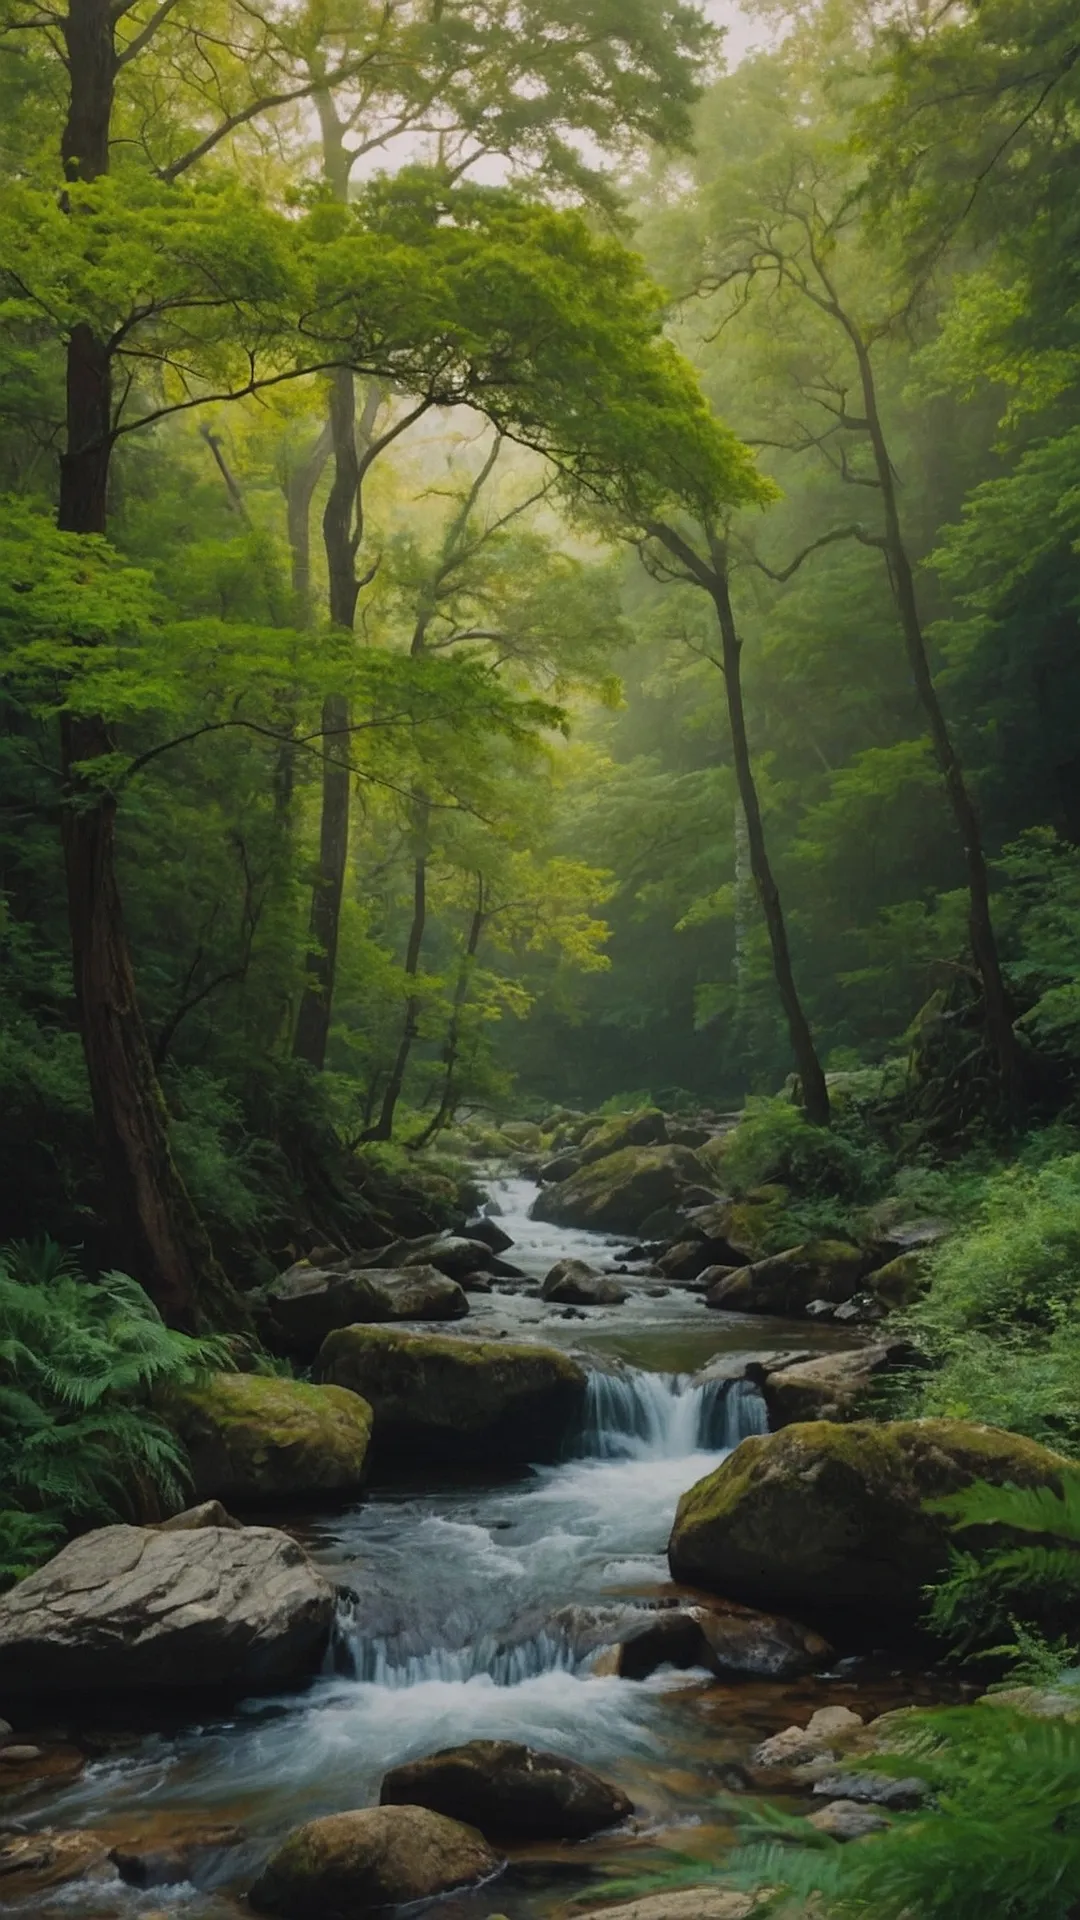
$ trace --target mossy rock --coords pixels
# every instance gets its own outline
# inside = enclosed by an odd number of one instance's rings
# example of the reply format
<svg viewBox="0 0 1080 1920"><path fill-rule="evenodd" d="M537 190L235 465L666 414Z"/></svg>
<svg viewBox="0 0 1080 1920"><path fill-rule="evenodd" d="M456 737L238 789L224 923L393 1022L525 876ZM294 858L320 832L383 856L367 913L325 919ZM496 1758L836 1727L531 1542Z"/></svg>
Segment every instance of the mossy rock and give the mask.
<svg viewBox="0 0 1080 1920"><path fill-rule="evenodd" d="M583 1407L587 1380L584 1370L565 1353L539 1345L444 1336L382 1327L355 1326L330 1334L319 1355L319 1377L363 1396L375 1410L375 1446L381 1465L419 1459L428 1464L466 1460L497 1464L548 1461L557 1458Z"/></svg>
<svg viewBox="0 0 1080 1920"><path fill-rule="evenodd" d="M646 1108L633 1113L616 1116L588 1130L581 1141L583 1164L589 1164L627 1148L667 1144L667 1124L664 1113L659 1108Z"/></svg>
<svg viewBox="0 0 1080 1920"><path fill-rule="evenodd" d="M181 1390L170 1401L170 1417L190 1455L196 1497L249 1507L285 1501L315 1503L355 1495L362 1486L373 1423L372 1407L355 1393L338 1386L315 1386L291 1380L239 1374L220 1374L201 1387Z"/></svg>
<svg viewBox="0 0 1080 1920"><path fill-rule="evenodd" d="M856 1292L865 1269L865 1257L858 1248L844 1242L823 1240L807 1243L763 1259L731 1275L708 1295L708 1305L736 1311L793 1317L802 1313L810 1302L819 1298L838 1304L851 1300Z"/></svg>
<svg viewBox="0 0 1080 1920"><path fill-rule="evenodd" d="M943 1518L927 1512L924 1503L977 1481L1058 1487L1067 1461L1029 1439L962 1421L928 1420L842 1425L824 1421L792 1425L773 1435L746 1439L720 1468L690 1489L680 1502L668 1550L673 1578L755 1607L796 1612L820 1622L861 1615L864 1627L874 1629L879 1619L914 1624L926 1610L924 1589L947 1564L949 1537Z"/></svg>
<svg viewBox="0 0 1080 1920"><path fill-rule="evenodd" d="M542 1191L532 1208L533 1217L553 1224L614 1233L637 1233L648 1216L692 1190L710 1190L707 1171L694 1152L686 1147L666 1146L626 1147L586 1166L556 1186Z"/></svg>
<svg viewBox="0 0 1080 1920"><path fill-rule="evenodd" d="M899 1255L869 1275L866 1283L868 1288L881 1303L890 1308L900 1308L911 1304L925 1292L930 1282L929 1264L925 1255L914 1251Z"/></svg>

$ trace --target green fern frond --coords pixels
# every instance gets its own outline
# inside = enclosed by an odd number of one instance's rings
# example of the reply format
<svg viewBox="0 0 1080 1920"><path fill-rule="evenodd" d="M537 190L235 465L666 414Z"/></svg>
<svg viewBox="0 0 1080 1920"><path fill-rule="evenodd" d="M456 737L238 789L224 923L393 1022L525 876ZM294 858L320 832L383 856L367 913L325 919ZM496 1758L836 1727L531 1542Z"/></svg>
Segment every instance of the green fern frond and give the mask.
<svg viewBox="0 0 1080 1920"><path fill-rule="evenodd" d="M959 1492L927 1503L928 1510L945 1515L956 1530L987 1526L999 1526L1022 1532L1049 1536L1080 1545L1080 1474L1070 1472L1063 1475L1061 1493L1050 1487L1021 1488L1011 1484L997 1487L980 1481Z"/></svg>

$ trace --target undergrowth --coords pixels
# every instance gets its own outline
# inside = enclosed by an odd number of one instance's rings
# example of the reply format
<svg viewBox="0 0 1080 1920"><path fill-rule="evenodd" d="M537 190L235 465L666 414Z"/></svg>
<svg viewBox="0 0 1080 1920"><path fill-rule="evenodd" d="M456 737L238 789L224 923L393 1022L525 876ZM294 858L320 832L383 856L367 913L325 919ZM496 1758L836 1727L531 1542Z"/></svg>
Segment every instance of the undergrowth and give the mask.
<svg viewBox="0 0 1080 1920"><path fill-rule="evenodd" d="M180 1443L150 1403L156 1388L189 1383L232 1363L229 1342L220 1338L196 1339L167 1328L142 1288L126 1274L109 1273L93 1283L82 1276L72 1258L49 1240L38 1244L14 1243L0 1251L0 1479L5 1507L0 1512L0 1586L9 1585L47 1557L73 1529L89 1524L150 1517L181 1504L188 1488L188 1463Z"/></svg>

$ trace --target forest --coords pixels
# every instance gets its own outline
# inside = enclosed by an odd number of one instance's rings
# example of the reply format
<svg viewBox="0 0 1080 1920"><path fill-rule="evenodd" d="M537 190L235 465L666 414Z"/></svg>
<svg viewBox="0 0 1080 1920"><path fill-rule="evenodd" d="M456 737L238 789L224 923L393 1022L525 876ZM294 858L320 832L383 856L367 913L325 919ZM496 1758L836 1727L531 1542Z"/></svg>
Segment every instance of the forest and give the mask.
<svg viewBox="0 0 1080 1920"><path fill-rule="evenodd" d="M837 1920L1078 1920L1080 1867L1080 4L1067 0L155 0L0 0L0 1715L0 1876L27 1915L145 1916L177 1884L193 1920L260 1912L354 1920L450 1893L452 1920L734 1920L769 1913ZM219 1730L226 1702L303 1687L264 1749ZM197 1577L208 1621L151 1631L132 1554L166 1612ZM605 1817L566 1827L569 1761L589 1763ZM342 1711L342 1778L321 1791L330 1713ZM696 1673L694 1741L665 1699ZM121 1733L101 1734L100 1688L121 1703Z"/></svg>

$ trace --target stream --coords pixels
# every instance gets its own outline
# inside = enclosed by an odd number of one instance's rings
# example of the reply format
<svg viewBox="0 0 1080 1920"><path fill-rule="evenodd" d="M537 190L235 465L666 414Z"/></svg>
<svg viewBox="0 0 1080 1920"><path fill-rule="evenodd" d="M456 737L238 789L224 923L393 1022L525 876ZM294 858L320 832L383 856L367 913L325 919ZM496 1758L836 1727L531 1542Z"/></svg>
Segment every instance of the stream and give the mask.
<svg viewBox="0 0 1080 1920"><path fill-rule="evenodd" d="M764 1403L753 1388L694 1387L689 1374L720 1350L815 1344L806 1327L711 1313L691 1293L634 1291L624 1307L591 1309L572 1318L521 1291L474 1296L467 1330L543 1338L595 1358L583 1427L565 1462L512 1478L472 1475L378 1488L360 1505L295 1524L315 1558L347 1591L328 1670L305 1692L252 1701L201 1722L111 1723L71 1729L96 1755L73 1785L37 1792L9 1813L31 1826L88 1827L148 1814L197 1815L242 1826L247 1840L200 1869L200 1884L140 1890L78 1882L35 1901L34 1915L87 1920L182 1913L192 1920L232 1920L249 1909L237 1896L284 1833L313 1816L375 1803L382 1774L401 1761L477 1737L513 1738L582 1760L627 1789L637 1806L636 1830L576 1845L530 1848L494 1887L440 1903L444 1920L542 1920L618 1875L639 1874L668 1850L708 1852L727 1831L718 1804L727 1769L745 1762L750 1745L830 1699L850 1704L855 1686L870 1690L868 1713L913 1697L912 1685L882 1666L840 1662L830 1677L791 1684L718 1684L711 1676L664 1671L641 1683L595 1673L601 1650L644 1621L643 1603L667 1580L666 1543L678 1498L747 1434L766 1431ZM491 1207L516 1243L507 1258L538 1278L563 1256L611 1266L626 1242L532 1222L526 1211L537 1189L521 1179L494 1182Z"/></svg>

